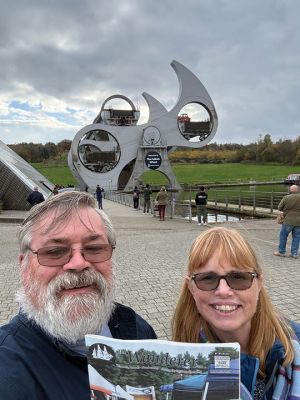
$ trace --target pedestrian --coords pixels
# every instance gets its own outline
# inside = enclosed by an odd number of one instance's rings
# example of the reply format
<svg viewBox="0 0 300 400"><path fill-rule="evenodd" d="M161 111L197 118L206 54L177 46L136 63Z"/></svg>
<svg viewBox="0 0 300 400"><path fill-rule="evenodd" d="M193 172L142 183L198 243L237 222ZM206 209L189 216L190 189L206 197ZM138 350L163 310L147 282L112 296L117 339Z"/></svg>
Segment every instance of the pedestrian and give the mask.
<svg viewBox="0 0 300 400"><path fill-rule="evenodd" d="M144 215L146 212L149 213L150 205L150 203L152 191L149 184L147 183L145 188L144 189L142 193L144 198L144 211L143 209Z"/></svg>
<svg viewBox="0 0 300 400"><path fill-rule="evenodd" d="M98 185L100 184L97 184L96 191L96 196L98 204L99 209L103 209L103 189Z"/></svg>
<svg viewBox="0 0 300 400"><path fill-rule="evenodd" d="M158 203L159 219L160 221L164 221L165 219L165 212L166 206L168 202L168 194L165 186L162 186L159 192L157 193L156 200Z"/></svg>
<svg viewBox="0 0 300 400"><path fill-rule="evenodd" d="M59 192L60 186L56 184L55 185L52 191L52 193L53 195L57 195Z"/></svg>
<svg viewBox="0 0 300 400"><path fill-rule="evenodd" d="M205 190L204 186L200 186L200 191L198 191L195 197L195 202L197 209L198 225L202 224L207 225L207 200L208 196Z"/></svg>
<svg viewBox="0 0 300 400"><path fill-rule="evenodd" d="M27 200L31 205L32 206L34 206L44 201L45 201L43 194L40 191L39 193L38 187L34 187L32 192L28 195Z"/></svg>
<svg viewBox="0 0 300 400"><path fill-rule="evenodd" d="M284 196L278 206L278 210L282 211L284 214L284 219L280 229L278 250L273 254L277 256L285 257L286 253L286 246L288 237L291 232L292 236L291 249L290 257L296 259L298 258L298 254L300 239L300 200L299 187L296 185L292 185L289 190L291 194Z"/></svg>
<svg viewBox="0 0 300 400"><path fill-rule="evenodd" d="M288 321L285 316L281 315L271 301L264 286L263 271L252 248L237 230L216 227L205 231L197 237L191 248L188 258L188 266L182 289L173 318L173 340L181 342L211 342L215 343L238 342L241 348L241 399L267 400L276 399L299 399L300 394L299 389L300 381L299 368L300 346L299 342L300 332L300 327L298 323Z"/></svg>
<svg viewBox="0 0 300 400"><path fill-rule="evenodd" d="M86 334L99 334L121 339L155 339L156 336L151 326L130 308L115 302L115 274L111 257L116 244L116 236L111 222L104 212L98 209L94 198L90 193L69 191L51 197L31 210L23 222L19 234L20 250L20 278L21 286L16 297L20 304L20 313L0 329L0 399L11 400L19 399L42 400L74 399L89 400L90 396L86 350L84 339Z"/></svg>
<svg viewBox="0 0 300 400"><path fill-rule="evenodd" d="M137 186L135 186L133 192L133 206L135 210L136 208L136 211L139 207L139 202L140 192Z"/></svg>

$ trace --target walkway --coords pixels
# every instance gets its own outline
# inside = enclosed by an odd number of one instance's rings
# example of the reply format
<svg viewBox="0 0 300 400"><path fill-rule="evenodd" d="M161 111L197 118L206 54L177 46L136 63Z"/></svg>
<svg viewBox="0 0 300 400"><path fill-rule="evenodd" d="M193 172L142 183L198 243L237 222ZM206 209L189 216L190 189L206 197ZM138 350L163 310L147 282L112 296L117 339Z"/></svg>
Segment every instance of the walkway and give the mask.
<svg viewBox="0 0 300 400"><path fill-rule="evenodd" d="M114 258L116 263L117 287L117 300L132 307L152 324L160 338L168 338L170 334L170 321L181 283L184 276L188 249L200 231L211 228L214 224L205 227L177 219L160 222L151 215L145 215L140 211L105 200L104 204L105 210L112 220L117 232L117 247ZM261 219L235 222L226 222L226 227L234 227L242 232L251 242L264 265L266 285L273 301L286 316L300 322L300 308L298 304L298 294L300 290L300 259L281 258L273 256L273 252L277 249L279 227L274 220ZM18 255L16 234L18 223L4 222L2 218L11 218L22 217L24 213L5 211L0 217L0 241L1 247L0 276L0 325L16 313L18 306L14 299L14 294L18 284Z"/></svg>

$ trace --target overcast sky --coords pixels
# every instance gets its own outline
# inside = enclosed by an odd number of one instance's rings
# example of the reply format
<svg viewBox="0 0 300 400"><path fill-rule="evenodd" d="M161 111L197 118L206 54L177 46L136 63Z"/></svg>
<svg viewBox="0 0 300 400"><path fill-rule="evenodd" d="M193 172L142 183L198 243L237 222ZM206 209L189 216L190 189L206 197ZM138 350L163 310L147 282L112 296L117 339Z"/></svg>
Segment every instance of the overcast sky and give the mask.
<svg viewBox="0 0 300 400"><path fill-rule="evenodd" d="M116 94L124 94L141 108L141 123L147 120L147 106L140 93L145 91L155 97L169 110L175 105L179 89L176 75L170 65L173 59L182 63L199 78L208 91L215 105L219 120L219 128L213 140L222 143L250 143L269 133L274 141L283 138L296 139L300 134L300 21L300 0L294 0L156 0L25 0L1 1L0 22L0 76L1 81L0 104L0 140L9 143L59 141L63 139L73 139L78 130L93 121L107 97Z"/></svg>

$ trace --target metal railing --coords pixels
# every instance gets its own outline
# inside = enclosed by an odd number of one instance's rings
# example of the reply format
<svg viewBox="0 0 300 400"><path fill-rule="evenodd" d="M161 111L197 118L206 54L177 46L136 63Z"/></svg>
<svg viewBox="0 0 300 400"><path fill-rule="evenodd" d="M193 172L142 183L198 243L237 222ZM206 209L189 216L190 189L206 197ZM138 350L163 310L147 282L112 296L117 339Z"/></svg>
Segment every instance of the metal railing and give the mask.
<svg viewBox="0 0 300 400"><path fill-rule="evenodd" d="M166 207L165 216L168 218L182 218L190 222L192 221L192 203L188 201L177 201L172 197ZM126 206L133 207L133 198L132 194L116 191L107 191L105 194L105 199L107 199ZM149 211L154 217L158 217L158 209L153 198L150 201L150 207ZM144 210L144 200L142 195L139 200L138 210Z"/></svg>
<svg viewBox="0 0 300 400"><path fill-rule="evenodd" d="M214 190L208 192L208 201L207 208L209 209L232 214L239 214L258 217L273 217L277 212L277 207L283 196L287 194L286 192L270 192L258 191L254 189L248 191L240 190L229 192L225 190ZM166 208L166 217L173 218L183 218L191 223L195 209L194 192L190 192L190 198L182 201L175 200L174 193L171 193L171 198ZM133 208L133 195L127 193L115 191L107 191L105 197L108 199ZM151 198L150 207L150 212L153 216L157 216L158 211L155 206L155 201ZM138 209L143 211L144 201L142 195L140 198Z"/></svg>
<svg viewBox="0 0 300 400"><path fill-rule="evenodd" d="M266 215L268 214L272 215L277 208L279 203L284 195L288 193L278 192L273 192L258 191L254 189L247 191L242 190L230 192L223 190L215 190L209 194L208 200L210 205L214 205L214 209L220 207L223 209L234 210L241 213L246 211L251 212L251 210L253 214L257 214L260 212Z"/></svg>

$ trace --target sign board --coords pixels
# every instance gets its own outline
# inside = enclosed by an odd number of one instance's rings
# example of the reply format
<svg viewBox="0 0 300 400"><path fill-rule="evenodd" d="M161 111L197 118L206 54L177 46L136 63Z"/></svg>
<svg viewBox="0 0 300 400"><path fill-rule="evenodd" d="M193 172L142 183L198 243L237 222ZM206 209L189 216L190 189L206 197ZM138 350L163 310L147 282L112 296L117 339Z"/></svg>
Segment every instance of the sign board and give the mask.
<svg viewBox="0 0 300 400"><path fill-rule="evenodd" d="M150 169L158 169L161 165L162 160L160 155L158 152L154 151L150 151L146 154L145 158L145 162L146 166Z"/></svg>
<svg viewBox="0 0 300 400"><path fill-rule="evenodd" d="M228 355L215 355L214 359L215 363L215 368L230 368L230 356Z"/></svg>

